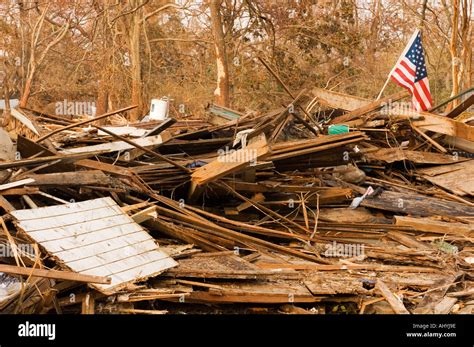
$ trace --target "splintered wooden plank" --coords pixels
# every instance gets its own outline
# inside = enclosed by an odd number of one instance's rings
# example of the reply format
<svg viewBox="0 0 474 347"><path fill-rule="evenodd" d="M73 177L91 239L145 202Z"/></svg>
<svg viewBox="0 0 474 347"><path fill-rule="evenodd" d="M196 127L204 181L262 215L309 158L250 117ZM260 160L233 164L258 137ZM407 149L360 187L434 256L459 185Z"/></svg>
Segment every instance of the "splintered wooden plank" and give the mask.
<svg viewBox="0 0 474 347"><path fill-rule="evenodd" d="M466 110L472 105L474 104L474 94L471 94L471 95L457 106L447 114L446 113L446 117L451 118L457 117L459 115Z"/></svg>
<svg viewBox="0 0 474 347"><path fill-rule="evenodd" d="M468 160L461 157L456 157L452 155L447 155L436 153L414 151L408 150L404 150L397 148L385 148L376 151L365 154L365 157L371 160L375 160L382 161L386 163L393 163L393 162L406 160L421 164L454 164L458 162Z"/></svg>
<svg viewBox="0 0 474 347"><path fill-rule="evenodd" d="M424 243L417 240L413 237L409 235L404 234L400 232L395 231L391 231L387 233L388 237L398 242L407 247L417 249L428 250L432 249L431 247Z"/></svg>
<svg viewBox="0 0 474 347"><path fill-rule="evenodd" d="M4 184L0 185L0 191L3 190L10 189L12 188L21 186L35 182L35 180L31 178L26 178L28 179L25 179L17 181Z"/></svg>
<svg viewBox="0 0 474 347"><path fill-rule="evenodd" d="M437 215L456 216L474 216L474 207L461 203L430 197L424 195L412 193L409 194L389 191L385 191L373 198L370 197L363 200L361 206L373 208L400 213L404 213L419 216L433 216Z"/></svg>
<svg viewBox="0 0 474 347"><path fill-rule="evenodd" d="M54 186L63 185L71 186L90 185L106 185L110 183L109 177L105 175L102 171L97 170L93 170L89 171L63 172L58 173L38 174L32 174L27 176L34 180L34 186L49 186L56 185Z"/></svg>
<svg viewBox="0 0 474 347"><path fill-rule="evenodd" d="M470 195L474 195L474 161L472 160L467 161L455 164L419 170L419 171L425 179L454 193L461 196Z"/></svg>
<svg viewBox="0 0 474 347"><path fill-rule="evenodd" d="M186 302L207 303L266 303L270 304L281 303L285 304L289 303L308 302L319 302L323 297L314 297L304 284L294 281L277 282L276 281L260 283L260 281L256 283L226 283L220 284L221 288L217 289L211 288L207 291L193 291L185 298ZM172 300L178 301L179 297Z"/></svg>
<svg viewBox="0 0 474 347"><path fill-rule="evenodd" d="M334 124L341 124L350 121L368 113L376 110L382 107L388 103L391 102L397 101L409 95L409 91L404 90L397 93L371 102L358 108L353 110L346 114L335 118L329 123Z"/></svg>
<svg viewBox="0 0 474 347"><path fill-rule="evenodd" d="M376 287L381 294L382 294L385 299L390 305L394 311L395 313L400 314L411 314L410 313L405 307L402 301L400 298L390 291L390 290L387 286L382 280L378 279L376 285Z"/></svg>
<svg viewBox="0 0 474 347"><path fill-rule="evenodd" d="M32 166L55 161L59 160L64 163L75 160L84 158L91 157L98 154L100 152L92 152L90 153L83 153L64 155L57 155L41 157L28 159L24 159L12 161L2 162L0 164L0 169L5 169L17 167L25 167Z"/></svg>
<svg viewBox="0 0 474 347"><path fill-rule="evenodd" d="M470 236L469 234L474 232L474 224L469 224L446 222L438 221L426 218L417 218L402 216L395 216L395 225L405 227L411 227L415 230L426 232L445 234L463 235Z"/></svg>
<svg viewBox="0 0 474 347"><path fill-rule="evenodd" d="M105 143L96 145L67 149L62 150L58 153L65 154L82 153L99 152L104 153L120 151L127 150L135 148L134 146L123 141L117 141L115 142ZM139 145L145 147L155 146L161 144L163 140L161 135L152 136L143 138L135 139L134 142Z"/></svg>
<svg viewBox="0 0 474 347"><path fill-rule="evenodd" d="M363 282L359 278L348 275L344 273L322 273L313 275L308 279L303 282L313 295L325 295L348 294L369 294L369 291L363 287Z"/></svg>
<svg viewBox="0 0 474 347"><path fill-rule="evenodd" d="M96 289L105 294L110 294L115 292L131 281L141 280L158 274L169 268L178 264L166 254L159 250L153 238L136 223L110 198L102 198L93 200L28 210L13 211L12 215L16 218L19 228L67 268L79 274L107 277L111 279L111 284L90 284Z"/></svg>
<svg viewBox="0 0 474 347"><path fill-rule="evenodd" d="M106 276L103 277L95 275L79 274L74 272L53 270L23 267L17 266L0 264L0 272L25 276L30 276L48 278L52 279L73 281L80 282L103 284L107 284L111 283L111 279Z"/></svg>
<svg viewBox="0 0 474 347"><path fill-rule="evenodd" d="M449 314L451 310L458 300L457 298L448 297L444 297L434 308L434 314Z"/></svg>
<svg viewBox="0 0 474 347"><path fill-rule="evenodd" d="M333 91L327 89L317 88L312 89L312 93L318 100L322 105L330 107L336 109L340 109L348 111L352 111L358 109L372 102L371 100L358 97Z"/></svg>
<svg viewBox="0 0 474 347"><path fill-rule="evenodd" d="M457 137L446 135L442 141L446 144L450 145L467 152L470 153L474 153L474 142L470 141Z"/></svg>
<svg viewBox="0 0 474 347"><path fill-rule="evenodd" d="M214 256L197 256L187 259L183 259L179 261L179 265L175 268L168 270L165 275L179 278L184 277L198 278L241 279L250 279L265 278L273 276L294 278L299 276L297 273L289 271L285 272L281 271L277 272L273 271L264 270L249 262L235 255L216 255Z"/></svg>
<svg viewBox="0 0 474 347"><path fill-rule="evenodd" d="M101 171L117 175L126 177L130 177L132 175L132 171L124 167L114 165L98 161L88 159L84 159L82 160L77 161L74 163L76 166L85 167L91 169L101 170Z"/></svg>
<svg viewBox="0 0 474 347"><path fill-rule="evenodd" d="M211 181L213 181L230 173L235 172L251 163L263 158L268 155L270 151L264 134L262 134L257 137L252 139L250 143L246 147L221 156L215 160L195 170L192 175L192 182L197 185L202 185Z"/></svg>
<svg viewBox="0 0 474 347"><path fill-rule="evenodd" d="M24 115L18 110L14 108L10 110L10 112L12 116L23 124L30 130L37 135L40 136L39 132L38 131L33 123L28 117Z"/></svg>
<svg viewBox="0 0 474 347"><path fill-rule="evenodd" d="M426 112L418 112L417 114L422 120L413 120L413 125L419 128L459 138L470 141L474 141L474 127L458 121L442 116L440 116Z"/></svg>

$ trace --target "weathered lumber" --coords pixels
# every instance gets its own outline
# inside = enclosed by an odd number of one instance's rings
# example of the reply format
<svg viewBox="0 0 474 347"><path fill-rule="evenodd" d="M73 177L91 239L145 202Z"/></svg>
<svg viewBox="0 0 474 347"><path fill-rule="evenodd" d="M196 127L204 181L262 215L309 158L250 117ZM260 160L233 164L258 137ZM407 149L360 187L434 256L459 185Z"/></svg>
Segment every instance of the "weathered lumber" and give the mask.
<svg viewBox="0 0 474 347"><path fill-rule="evenodd" d="M393 231L391 231L387 233L388 237L402 244L407 247L411 248L424 250L428 250L433 249L430 247L426 244L417 240L413 237L399 232Z"/></svg>
<svg viewBox="0 0 474 347"><path fill-rule="evenodd" d="M365 157L370 160L374 160L381 161L387 163L394 163L392 162L407 160L419 164L454 164L460 161L468 160L467 159L460 157L457 158L452 155L445 155L437 153L426 152L407 150L403 150L399 148L384 148L376 151L365 154Z"/></svg>
<svg viewBox="0 0 474 347"><path fill-rule="evenodd" d="M470 233L474 233L474 224L467 224L452 222L446 222L434 220L426 218L416 218L405 216L395 216L395 225L406 227L410 227L414 230L433 233L446 234L453 234L464 235L469 236Z"/></svg>
<svg viewBox="0 0 474 347"><path fill-rule="evenodd" d="M389 102L394 102L399 100L409 95L408 91L404 90L375 101L371 102L370 103L352 111L346 114L335 118L331 120L330 124L341 124L345 122L350 121L370 112L374 111L382 107Z"/></svg>
<svg viewBox="0 0 474 347"><path fill-rule="evenodd" d="M404 213L417 216L433 216L437 215L456 216L474 216L474 207L460 203L413 193L409 194L390 191L385 191L373 198L369 197L362 201L361 206L400 213Z"/></svg>
<svg viewBox="0 0 474 347"><path fill-rule="evenodd" d="M194 185L202 185L234 172L235 172L258 160L262 159L270 154L270 150L268 146L264 134L261 134L259 137L252 139L246 147L229 153L217 158L217 159L195 170L191 175L192 181Z"/></svg>
<svg viewBox="0 0 474 347"><path fill-rule="evenodd" d="M155 137L147 137L140 139L136 141L132 141L122 136L115 134L108 130L98 126L96 128L134 147L143 151L148 154L149 154L174 166L182 171L186 173L190 173L189 169L171 160L166 157L143 146L140 142L146 142ZM161 144L161 135L156 135L159 139ZM155 145L156 143L150 144Z"/></svg>
<svg viewBox="0 0 474 347"><path fill-rule="evenodd" d="M456 117L466 110L472 105L474 104L474 94L471 94L467 99L463 101L457 106L448 113L447 112L446 117L450 118L454 118Z"/></svg>
<svg viewBox="0 0 474 347"><path fill-rule="evenodd" d="M434 184L442 187L459 196L474 195L474 161L470 160L466 161L462 160L462 162L457 162L451 165L446 165L418 170L417 173L422 175L422 177ZM463 159L461 156L457 158Z"/></svg>
<svg viewBox="0 0 474 347"><path fill-rule="evenodd" d="M93 122L113 115L119 113L127 111L135 108L139 105L133 105L124 108L109 112L93 118L83 121L77 122L72 124L55 130L41 137L36 141L37 143L41 142L55 134L56 134L65 130L73 128Z"/></svg>
<svg viewBox="0 0 474 347"><path fill-rule="evenodd" d="M111 182L108 176L99 170L92 170L88 171L66 172L43 174L33 174L28 176L30 181L24 184L28 185L41 186L58 186L63 185L70 186L93 185L107 185Z"/></svg>
<svg viewBox="0 0 474 347"><path fill-rule="evenodd" d="M376 287L378 290L390 305L394 311L395 313L400 314L411 314L410 313L405 307L403 303L396 295L392 293L385 283L381 280L377 279Z"/></svg>
<svg viewBox="0 0 474 347"><path fill-rule="evenodd" d="M315 88L311 91L314 96L323 106L327 106L331 108L344 110L347 111L353 111L361 108L372 102L371 100L358 97L342 93L335 92L331 90L320 88Z"/></svg>
<svg viewBox="0 0 474 347"><path fill-rule="evenodd" d="M452 136L457 137L470 141L474 141L474 127L468 125L463 123L446 117L440 116L426 112L416 112L417 115L420 120L414 120L413 125L419 128L438 133Z"/></svg>
<svg viewBox="0 0 474 347"><path fill-rule="evenodd" d="M116 175L125 177L129 177L133 174L132 171L124 167L110 164L103 162L87 159L83 159L75 162L74 161L74 165L81 167L103 171L109 173Z"/></svg>
<svg viewBox="0 0 474 347"><path fill-rule="evenodd" d="M90 283L104 284L108 284L111 282L111 278L109 277L96 276L83 274L67 271L51 270L35 268L20 267L18 266L0 264L0 272L25 276L41 277L53 279L70 281Z"/></svg>

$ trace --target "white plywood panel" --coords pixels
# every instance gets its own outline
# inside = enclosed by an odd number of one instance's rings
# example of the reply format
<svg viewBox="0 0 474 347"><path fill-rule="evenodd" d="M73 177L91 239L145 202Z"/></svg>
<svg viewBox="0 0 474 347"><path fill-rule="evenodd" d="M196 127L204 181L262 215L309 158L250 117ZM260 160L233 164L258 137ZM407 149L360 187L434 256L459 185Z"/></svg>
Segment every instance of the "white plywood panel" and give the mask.
<svg viewBox="0 0 474 347"><path fill-rule="evenodd" d="M113 200L109 197L104 198L66 204L39 208L35 209L15 210L14 214L17 219L23 221L45 217L49 217L61 215L66 215L71 213L83 211L92 210L102 207L109 207L113 209L116 205L118 207Z"/></svg>
<svg viewBox="0 0 474 347"><path fill-rule="evenodd" d="M80 224L75 224L62 227L57 227L52 230L36 230L31 232L30 235L40 242L54 241L69 238L76 238L80 236L85 236L89 234L97 234L98 231L104 231L113 228L120 228L121 231L128 230L142 230L141 228L137 228L135 224L129 220L126 216L114 216L114 217L101 221L91 221Z"/></svg>
<svg viewBox="0 0 474 347"><path fill-rule="evenodd" d="M103 285L91 284L94 288L107 294L115 292L131 281L135 281L157 275L168 268L178 265L175 261L159 249L154 240L145 230L120 209L111 198L102 198L88 201L34 209L13 211L12 215L17 219L18 226L26 232L28 236L38 243L48 252L57 258L64 266L73 271L86 274L111 277L112 284Z"/></svg>
<svg viewBox="0 0 474 347"><path fill-rule="evenodd" d="M122 237L111 239L85 246L78 249L62 250L56 252L52 252L56 257L60 258L65 262L70 262L87 257L91 257L97 254L99 254L105 251L111 251L116 249L120 249L124 247L138 243L143 242L150 239L149 235L142 233L132 233L134 234L129 234Z"/></svg>
<svg viewBox="0 0 474 347"><path fill-rule="evenodd" d="M148 251L143 253L127 257L122 257L120 261L110 262L105 262L101 265L89 265L93 267L84 269L81 273L90 274L103 274L101 276L108 276L120 274L128 270L139 268L150 263L153 263L167 258L167 255L161 252Z"/></svg>
<svg viewBox="0 0 474 347"><path fill-rule="evenodd" d="M105 252L98 253L91 257L87 257L72 261L68 262L68 264L76 269L76 271L83 271L88 270L92 268L100 266L99 264L106 262L107 263L112 263L116 260L118 256L124 257L129 254L132 255L138 254L138 252L147 252L152 251L156 249L156 244L151 240L145 240L145 241Z"/></svg>
<svg viewBox="0 0 474 347"><path fill-rule="evenodd" d="M104 222L110 221L110 217L120 216L127 217L123 212L119 213L107 207L102 207L95 210L91 210L78 213L78 212L65 215L41 218L20 222L21 227L31 231L42 230L50 230L54 228L62 227L76 224L81 225L89 221L98 220Z"/></svg>
<svg viewBox="0 0 474 347"><path fill-rule="evenodd" d="M51 250L51 252L56 252L61 250L65 250L80 249L85 246L87 246L99 242L107 240L111 240L118 237L125 237L129 235L135 233L139 233L143 231L139 230L127 230L121 226L113 229L110 228L102 231L95 232L90 234L81 235L77 237L73 237L56 240L45 242L41 242L41 245L46 248ZM129 226L138 229L133 224ZM120 231L114 230L116 228Z"/></svg>

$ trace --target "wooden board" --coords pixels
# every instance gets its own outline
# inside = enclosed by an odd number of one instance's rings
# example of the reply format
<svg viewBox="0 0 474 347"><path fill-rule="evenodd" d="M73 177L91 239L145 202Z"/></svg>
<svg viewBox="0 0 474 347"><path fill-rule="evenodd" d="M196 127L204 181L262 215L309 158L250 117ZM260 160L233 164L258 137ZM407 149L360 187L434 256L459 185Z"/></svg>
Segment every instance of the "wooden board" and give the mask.
<svg viewBox="0 0 474 347"><path fill-rule="evenodd" d="M105 143L96 145L66 149L58 152L61 154L73 154L82 153L99 152L104 153L120 151L134 149L135 147L123 141L114 141L116 142ZM155 146L163 142L162 135L153 136L142 138L132 140L137 144L141 146L146 147Z"/></svg>
<svg viewBox="0 0 474 347"><path fill-rule="evenodd" d="M40 135L38 131L32 121L27 117L17 110L17 109L14 108L10 110L12 116L22 123L30 130L34 133L39 136Z"/></svg>
<svg viewBox="0 0 474 347"><path fill-rule="evenodd" d="M365 154L365 157L370 160L374 160L381 161L387 163L394 163L392 162L407 160L415 163L422 164L453 164L458 162L461 160L463 161L468 159L460 157L456 157L452 155L448 155L436 153L415 151L408 150L404 150L397 148L386 148Z"/></svg>
<svg viewBox="0 0 474 347"><path fill-rule="evenodd" d="M360 277L352 276L345 273L329 273L315 273L308 279L303 282L313 295L325 295L348 294L357 294L366 295L370 292L363 287L363 283Z"/></svg>
<svg viewBox="0 0 474 347"><path fill-rule="evenodd" d="M178 264L166 254L158 249L152 237L119 208L111 198L107 197L75 203L33 209L12 211L12 215L17 219L17 224L30 238L36 242L68 269L82 274L106 277L111 277L111 284L89 284L104 294L111 294L123 288L127 283L154 276Z"/></svg>
<svg viewBox="0 0 474 347"><path fill-rule="evenodd" d="M435 198L413 193L409 194L390 191L384 191L383 193L374 198L367 198L362 201L361 206L373 208L400 213L404 213L419 216L432 216L436 215L457 216L474 216L474 207L461 203Z"/></svg>
<svg viewBox="0 0 474 347"><path fill-rule="evenodd" d="M315 88L311 91L313 95L318 98L318 100L322 105L327 106L331 108L337 109L341 109L347 111L352 111L361 108L366 105L372 102L372 100L362 98L346 94L336 92L326 89L319 88Z"/></svg>
<svg viewBox="0 0 474 347"><path fill-rule="evenodd" d="M26 185L37 186L56 186L65 185L70 186L93 185L99 185L101 186L110 184L111 182L110 178L101 171L99 170L90 170L86 171L65 172L42 174L32 174L27 176L33 181L26 183Z"/></svg>
<svg viewBox="0 0 474 347"><path fill-rule="evenodd" d="M388 287L382 280L378 279L377 282L376 287L381 294L382 294L385 299L390 305L394 311L395 313L400 314L411 314L410 313L405 307L401 299L393 293L391 291Z"/></svg>
<svg viewBox="0 0 474 347"><path fill-rule="evenodd" d="M265 138L264 134L262 134L256 138L251 140L249 144L244 148L229 153L195 170L192 175L192 182L197 185L202 185L209 182L241 169L249 165L258 159L262 159L269 154L270 151Z"/></svg>
<svg viewBox="0 0 474 347"><path fill-rule="evenodd" d="M195 278L222 279L263 279L271 277L286 278L300 278L299 274L291 270L283 271L264 270L236 255L219 255L211 256L204 255L180 260L178 266L167 271L164 275L180 278L183 277Z"/></svg>
<svg viewBox="0 0 474 347"><path fill-rule="evenodd" d="M460 196L470 195L474 195L474 161L472 160L467 161L450 165L446 165L419 170L418 173L421 173L423 177L429 181L450 191L451 192Z"/></svg>
<svg viewBox="0 0 474 347"><path fill-rule="evenodd" d="M474 141L474 127L468 125L458 121L449 118L428 113L429 112L419 112L418 115L424 119L413 121L413 125L419 128L435 132L460 138L466 140L470 141Z"/></svg>
<svg viewBox="0 0 474 347"><path fill-rule="evenodd" d="M461 235L470 236L474 233L474 224L452 223L444 222L426 218L417 218L401 216L394 216L395 221L395 225L406 227L410 227L415 230L432 233Z"/></svg>
<svg viewBox="0 0 474 347"><path fill-rule="evenodd" d="M303 302L318 302L324 297L314 297L304 284L296 281L287 281L261 282L259 281L255 283L249 282L240 283L236 282L230 283L219 283L220 289L210 288L206 291L195 290L184 298L184 302L195 303L227 303L232 304L236 303L283 304L288 304ZM181 298L177 297L166 301L177 301Z"/></svg>
<svg viewBox="0 0 474 347"><path fill-rule="evenodd" d="M124 167L103 162L93 160L89 159L84 159L75 162L74 164L77 166L84 167L92 169L100 170L109 173L120 176L129 177L133 175L132 171Z"/></svg>
<svg viewBox="0 0 474 347"><path fill-rule="evenodd" d="M330 124L343 124L346 122L350 121L368 113L378 109L391 102L397 101L409 95L409 91L404 90L395 94L387 96L378 100L373 101L358 108L353 110L350 112L341 116L335 118L331 120Z"/></svg>

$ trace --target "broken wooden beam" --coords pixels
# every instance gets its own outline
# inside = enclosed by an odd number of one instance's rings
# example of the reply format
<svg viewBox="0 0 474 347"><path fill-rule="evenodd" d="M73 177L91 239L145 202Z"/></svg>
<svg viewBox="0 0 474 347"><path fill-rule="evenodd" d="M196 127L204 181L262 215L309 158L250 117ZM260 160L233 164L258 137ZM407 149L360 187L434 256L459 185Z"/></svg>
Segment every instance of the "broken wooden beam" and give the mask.
<svg viewBox="0 0 474 347"><path fill-rule="evenodd" d="M53 279L60 280L80 282L100 284L107 284L111 283L111 278L102 276L88 275L75 272L43 269L35 268L31 268L9 265L0 264L0 272L11 274L26 276L40 277Z"/></svg>

